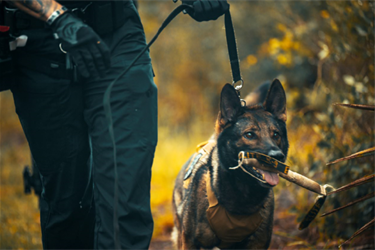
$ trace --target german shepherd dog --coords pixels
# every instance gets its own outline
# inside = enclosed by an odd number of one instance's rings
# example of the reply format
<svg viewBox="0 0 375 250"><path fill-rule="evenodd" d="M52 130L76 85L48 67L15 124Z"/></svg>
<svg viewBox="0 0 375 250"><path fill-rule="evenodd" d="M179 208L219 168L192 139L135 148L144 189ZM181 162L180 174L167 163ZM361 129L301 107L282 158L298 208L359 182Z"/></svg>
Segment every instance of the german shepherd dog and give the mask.
<svg viewBox="0 0 375 250"><path fill-rule="evenodd" d="M248 105L243 106L234 88L229 84L224 86L221 93L220 108L215 128L215 133L209 142L184 165L177 177L173 194L174 221L175 225L172 237L178 249L210 249L216 247L223 249L268 249L271 240L273 224L274 197L272 188L278 184L279 178L277 174L254 168L247 169L248 174L240 169L231 170L230 168L238 165L238 153L242 151L263 153L283 162L285 161L289 147L287 138L286 123L286 98L284 90L280 82L276 79L270 84L262 85L246 98Z"/></svg>

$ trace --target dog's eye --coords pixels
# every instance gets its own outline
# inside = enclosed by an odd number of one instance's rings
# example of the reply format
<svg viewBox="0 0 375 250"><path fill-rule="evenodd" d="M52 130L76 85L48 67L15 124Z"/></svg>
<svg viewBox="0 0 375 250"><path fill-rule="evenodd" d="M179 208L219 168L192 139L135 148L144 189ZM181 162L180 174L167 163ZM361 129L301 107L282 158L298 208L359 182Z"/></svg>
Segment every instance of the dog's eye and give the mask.
<svg viewBox="0 0 375 250"><path fill-rule="evenodd" d="M273 132L273 136L272 134L273 139L278 140L280 138L280 134L277 132Z"/></svg>
<svg viewBox="0 0 375 250"><path fill-rule="evenodd" d="M248 139L252 139L256 138L256 134L253 132L247 132L246 134L245 132L245 137Z"/></svg>

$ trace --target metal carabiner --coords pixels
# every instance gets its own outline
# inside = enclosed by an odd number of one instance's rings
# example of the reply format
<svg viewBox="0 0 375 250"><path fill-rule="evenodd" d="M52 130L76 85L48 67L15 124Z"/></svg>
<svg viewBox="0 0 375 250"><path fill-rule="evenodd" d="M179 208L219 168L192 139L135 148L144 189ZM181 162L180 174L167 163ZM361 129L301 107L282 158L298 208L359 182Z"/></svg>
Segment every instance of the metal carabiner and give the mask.
<svg viewBox="0 0 375 250"><path fill-rule="evenodd" d="M243 79L240 79L240 80L236 82L234 81L233 80L232 85L235 89L237 93L241 103L241 106L244 107L246 106L246 103L244 99L241 99L240 91L242 88L244 84L244 83ZM240 82L240 84L236 84L239 82Z"/></svg>
<svg viewBox="0 0 375 250"><path fill-rule="evenodd" d="M238 80L240 81L234 81L233 80L232 85L235 89L235 90L239 92L242 88L244 84L244 83L243 79ZM237 83L241 82L240 83L240 84Z"/></svg>

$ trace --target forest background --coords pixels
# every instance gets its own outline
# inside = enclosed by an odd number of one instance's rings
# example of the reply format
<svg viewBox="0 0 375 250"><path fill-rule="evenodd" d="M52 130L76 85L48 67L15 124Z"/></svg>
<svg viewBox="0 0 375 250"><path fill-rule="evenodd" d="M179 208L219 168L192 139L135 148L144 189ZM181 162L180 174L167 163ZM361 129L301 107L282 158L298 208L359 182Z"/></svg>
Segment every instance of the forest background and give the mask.
<svg viewBox="0 0 375 250"><path fill-rule="evenodd" d="M237 39L242 72L245 85L242 91L243 96L265 81L279 78L286 90L288 117L287 123L290 146L287 162L294 170L323 184L327 183L339 187L366 175L374 173L374 156L345 162L327 167L327 162L374 146L374 112L333 107L334 103L374 104L374 2L357 0L334 1L229 1ZM169 238L173 225L171 202L174 180L181 166L195 150L196 145L208 139L212 133L219 105L219 95L224 83L232 82L226 44L223 17L213 22L196 22L186 15L181 14L167 28L151 48L156 83L159 89L159 139L153 168L151 201L155 227L152 243L154 249L171 249ZM27 143L15 112L11 91L0 93L0 249L41 249L39 217L37 196L23 194L22 172L24 165L30 165L30 156ZM271 248L284 249L334 249L374 217L374 199L368 200L329 216L314 220L308 229L298 231L298 224L314 202L316 195L281 179L279 186L274 188L276 201L273 237ZM156 1L139 0L139 10L149 42L163 21L176 5L171 1ZM343 205L368 193L375 188L373 182L329 197L321 211L327 211ZM374 249L374 233L372 227L343 248Z"/></svg>

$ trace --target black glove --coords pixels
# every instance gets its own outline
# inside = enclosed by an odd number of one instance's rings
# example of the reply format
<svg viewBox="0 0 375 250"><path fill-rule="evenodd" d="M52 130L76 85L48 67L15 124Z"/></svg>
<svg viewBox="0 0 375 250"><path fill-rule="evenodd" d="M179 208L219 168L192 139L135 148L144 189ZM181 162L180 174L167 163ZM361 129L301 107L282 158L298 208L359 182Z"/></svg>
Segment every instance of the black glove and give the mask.
<svg viewBox="0 0 375 250"><path fill-rule="evenodd" d="M56 19L51 25L52 29L62 41L60 45L62 50L70 54L78 68L78 70L83 77L96 76L99 74L100 78L104 76L105 72L110 66L110 52L107 46L93 30L93 29L71 14L66 12Z"/></svg>
<svg viewBox="0 0 375 250"><path fill-rule="evenodd" d="M226 0L181 0L183 4L191 5L193 7L193 11L188 9L187 8L187 13L194 19L199 22L204 21L216 20L216 19L222 15L229 9L229 5Z"/></svg>

